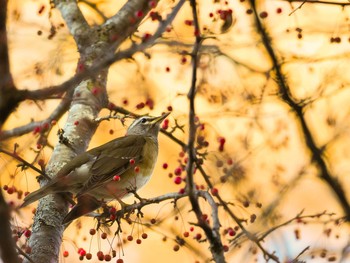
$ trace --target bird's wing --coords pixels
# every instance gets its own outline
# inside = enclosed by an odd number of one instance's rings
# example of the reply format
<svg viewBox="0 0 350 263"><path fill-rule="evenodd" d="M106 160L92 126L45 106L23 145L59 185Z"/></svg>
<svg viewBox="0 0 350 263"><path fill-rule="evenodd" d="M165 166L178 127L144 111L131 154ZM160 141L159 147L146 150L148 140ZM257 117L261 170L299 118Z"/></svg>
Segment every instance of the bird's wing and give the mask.
<svg viewBox="0 0 350 263"><path fill-rule="evenodd" d="M74 158L60 169L54 179L60 180L60 178L67 175L72 171L78 167L88 162L91 158L91 156L86 154L86 152L84 153L79 155Z"/></svg>
<svg viewBox="0 0 350 263"><path fill-rule="evenodd" d="M88 151L87 153L97 157L92 165L89 178L83 186L77 196L78 197L94 189L99 187L107 182L112 180L115 175L121 176L127 170L133 166L137 165L142 159L143 148L146 141L143 136L135 135L131 135L120 138L118 138L106 144ZM134 159L135 163L131 166L130 159Z"/></svg>

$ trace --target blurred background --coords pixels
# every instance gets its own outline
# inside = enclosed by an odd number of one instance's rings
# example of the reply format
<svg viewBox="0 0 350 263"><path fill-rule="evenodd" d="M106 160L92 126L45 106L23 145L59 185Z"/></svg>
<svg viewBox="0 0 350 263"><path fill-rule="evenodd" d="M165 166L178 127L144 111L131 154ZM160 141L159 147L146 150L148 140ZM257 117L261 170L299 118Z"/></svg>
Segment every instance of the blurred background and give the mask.
<svg viewBox="0 0 350 263"><path fill-rule="evenodd" d="M320 178L318 169L312 161L300 123L291 108L281 99L271 58L265 49L248 2L243 0L214 1L198 0L198 11L202 33L205 37L199 59L196 105L198 122L203 128L198 132L197 143L208 142L199 150L203 154L205 170L225 200L250 231L261 234L271 231L263 244L268 251L274 251L284 263L297 258L309 262L349 262L349 225L343 222L343 211L336 196L327 183ZM294 101L304 104L304 116L316 145L323 150L323 157L333 178L337 178L346 192L350 191L349 134L350 91L349 58L350 44L348 3L341 5L336 1L321 4L298 1L267 1L256 1L261 23L265 26ZM192 74L190 51L194 42L191 9L187 2L167 31L146 53L136 54L133 58L115 63L110 69L107 87L110 101L135 113L157 115L172 108L168 131L177 126L174 135L186 144L188 133L188 104L187 93L190 87ZM174 205L171 201L144 207L144 218L132 217L133 223L122 222L122 234L115 237L116 226L110 227L108 239L100 239L100 233L91 236L88 231L96 226L96 222L88 217L75 221L66 231L62 248L61 262L79 262L78 248L83 247L93 254L92 262L98 262L96 252L100 250L108 254L112 249L127 262L209 262L210 256L207 242L198 242L195 237L203 232L196 228L191 232L195 220L187 199L181 199ZM31 0L14 0L9 2L8 32L12 73L18 88L33 89L59 84L74 75L79 55L76 47L58 11L50 6L47 1ZM186 156L179 145L160 133L160 152L153 178L139 193L140 197L149 198L180 190L185 184L174 184L174 170L185 163ZM242 234L236 223L219 208L223 243L229 247L226 257L228 262L265 262L261 251ZM5 193L6 200L16 207L21 204L23 197L18 192L34 191L39 187L34 172L29 169L22 171L10 157L0 155L1 186L16 187L15 193ZM29 162L48 161L54 145L58 142L57 130L65 124L65 116L54 125L48 137L48 145L42 149L37 146L39 135L32 133L5 141L2 147L11 149L18 143L18 153ZM28 123L45 119L60 101L54 99L43 101L22 103L6 123L3 130L9 130ZM102 23L104 18L115 14L126 1L90 1L99 9L100 14L84 1L80 1L80 6L91 25ZM95 147L125 134L127 125L123 126L119 120L102 121L88 148ZM33 206L15 211L12 224L19 227L31 227ZM139 40L146 33L153 33L159 23L148 15L136 34L124 44L126 48L134 40ZM155 11L164 18L174 5L174 0L161 0ZM195 177L197 185L208 190L199 172ZM148 233L140 245L134 241L144 233ZM204 210L210 215L211 209L203 199ZM104 109L99 116L109 116L109 111ZM133 235L133 241L126 241L129 235ZM135 198L130 198L125 202L132 203ZM189 237L184 237L184 232L189 232ZM62 255L67 250L70 256Z"/></svg>

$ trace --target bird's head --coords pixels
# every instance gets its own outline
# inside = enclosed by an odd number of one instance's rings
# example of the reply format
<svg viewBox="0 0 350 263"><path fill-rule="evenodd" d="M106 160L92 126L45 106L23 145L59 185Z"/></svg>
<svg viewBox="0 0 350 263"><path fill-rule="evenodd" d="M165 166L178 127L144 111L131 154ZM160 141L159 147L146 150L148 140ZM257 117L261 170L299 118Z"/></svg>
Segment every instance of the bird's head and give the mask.
<svg viewBox="0 0 350 263"><path fill-rule="evenodd" d="M137 119L130 125L127 131L127 135L143 135L148 136L157 137L158 133L159 133L160 125L165 118L171 113L169 112L157 117L148 116L144 116Z"/></svg>

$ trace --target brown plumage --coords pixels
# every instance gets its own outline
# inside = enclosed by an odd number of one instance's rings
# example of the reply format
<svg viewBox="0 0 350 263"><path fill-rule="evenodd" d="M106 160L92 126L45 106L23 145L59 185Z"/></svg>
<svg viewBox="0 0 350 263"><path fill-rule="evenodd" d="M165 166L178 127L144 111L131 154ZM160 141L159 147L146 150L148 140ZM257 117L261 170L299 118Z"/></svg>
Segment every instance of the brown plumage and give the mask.
<svg viewBox="0 0 350 263"><path fill-rule="evenodd" d="M77 156L71 161L65 165L49 183L43 187L25 197L23 207L49 194L69 192L75 195L77 199L77 203L64 219L63 223L67 223L87 213L91 212L100 207L103 201L109 201L115 199L119 200L129 195L129 190L138 190L148 182L153 171L156 161L158 153L158 137L160 123L167 117L169 112L158 117L142 117L134 121L130 126L127 133L124 137L117 138L105 144L90 150ZM117 174L121 180L112 180Z"/></svg>

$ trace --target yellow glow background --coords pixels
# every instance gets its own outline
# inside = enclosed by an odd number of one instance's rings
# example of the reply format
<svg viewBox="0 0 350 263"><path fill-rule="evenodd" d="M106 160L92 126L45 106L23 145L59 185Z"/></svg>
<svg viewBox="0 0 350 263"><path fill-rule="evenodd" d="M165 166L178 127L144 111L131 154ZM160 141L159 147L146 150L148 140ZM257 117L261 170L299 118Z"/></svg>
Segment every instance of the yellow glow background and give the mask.
<svg viewBox="0 0 350 263"><path fill-rule="evenodd" d="M254 207L244 208L240 201L253 192L252 199L261 202L264 208L279 201L277 209L283 223L304 209L305 214L315 214L326 210L340 215L342 211L329 187L317 177L316 170L310 163L310 157L294 115L276 95L277 89L273 74L265 75L272 65L255 30L252 16L246 14L248 3L233 0L214 5L212 1L203 0L199 2L201 24L214 32L215 37L204 42L208 46L208 53L201 58L198 81L202 83L196 99L197 115L206 126L205 133L210 143L208 157L205 167L227 201L236 204L233 208L238 216L245 217L263 211ZM258 9L270 13L264 22L270 33L276 52L284 63L283 68L294 97L300 100L313 101L307 108L305 115L318 146L328 144L325 154L332 176L337 176L346 191L350 190L349 140L350 78L348 72L350 44L349 37L349 10L340 6L307 4L292 14L292 6L286 1L267 1L258 1ZM62 22L58 11L53 8L50 20L46 1L10 0L8 29L10 45L11 67L16 85L21 88L34 89L60 83L74 74L78 54L66 27L59 29L53 40L48 40L50 21L56 25ZM149 52L152 57L149 61L143 54L135 54L135 61L120 61L110 68L108 90L111 101L119 105L127 97L129 110L135 110L135 105L150 96L156 102L153 112L146 108L138 113L160 114L169 104L174 107L170 120L173 125L175 119L187 129L188 104L186 94L190 86L191 76L190 56L182 66L180 51L192 49L181 46L171 49L166 45L156 45ZM180 214L174 213L173 205L169 203L149 206L143 210L145 217L142 221L147 224L152 217L165 219L163 227L152 226L153 230L143 227L149 237L140 245L128 242L123 245L125 262L207 262L184 246L177 253L172 250L176 236L191 228L188 222L194 222L194 218L185 200L178 202L179 207L186 207ZM302 257L309 262L328 262L329 257L335 255L338 260L343 248L349 243L349 226L316 223L305 225L292 223L270 235L263 244L265 248L271 251L275 250L282 260L293 258L307 246L311 246L315 260L307 252ZM178 165L179 146L161 134L159 160L152 179L139 193L143 198L152 197L175 191L179 189L167 175ZM77 230L74 223L66 232L62 250L71 251L68 258L61 257L62 262L78 262L77 247L91 247L93 260L85 262L98 262L95 255L99 242L95 236L91 242L88 232L95 224L92 219L82 219L82 229ZM4 128L8 129L28 123L30 119L43 120L57 104L56 100L44 102L24 102L11 117ZM173 31L167 35L171 41L178 41L189 45L193 43L192 28L184 24L184 19L192 19L188 3L173 24ZM242 182L220 183L221 170L215 166L217 160L225 160L230 158L241 167L247 177ZM90 149L125 133L126 128L116 121L102 123L90 144ZM17 172L14 182L6 176L1 176L1 185L14 183L22 189L32 191L38 188L33 172ZM227 254L228 262L264 262L260 252L256 257L249 251L251 244L247 241L241 248ZM213 21L209 17L210 12L214 13L220 8L233 10L234 24L226 34L219 34L222 21ZM35 155L27 148L36 146L36 137L31 134L9 141L8 148L16 141L20 146L21 154L29 160ZM107 16L112 15L122 6L123 1L105 1L98 6ZM16 217L16 224L27 227L32 222L31 207L22 211ZM1 157L0 165L2 173L13 174L16 170L15 163L6 157ZM80 4L90 23L101 23L101 19L90 9ZM263 231L273 225L259 221L246 227L250 230ZM161 1L157 9L162 14L170 12L173 1ZM140 28L139 32L152 32L158 25L148 19ZM190 244L195 246L199 252L209 256L208 243L198 244L189 238ZM49 141L53 146L57 143L56 129L63 126L64 116L49 136ZM225 153L219 153L217 139L220 135L226 138ZM235 226L228 217L223 214L221 221L223 227ZM40 154L45 160L49 159L51 151L47 148ZM176 132L177 137L187 143L187 133ZM134 236L143 231L139 224L134 224ZM338 44L330 43L330 38L340 36L342 41ZM133 230L124 224L122 238ZM108 242L102 241L101 248L105 253L109 250ZM219 49L224 55L214 57L210 51ZM323 248L327 248L328 254L324 259L319 256ZM323 233L326 228L333 228L330 238ZM301 240L296 240L294 233L296 229L300 230ZM296 28L302 28L302 39L298 39ZM7 195L8 200L21 204L14 196ZM46 7L42 15L37 14L42 4ZM162 167L163 162L169 163L169 169L165 171ZM290 186L286 195L280 194L283 188ZM282 8L282 14L276 14L276 8ZM206 211L210 213L209 207L203 202ZM102 111L101 116L109 115L107 111ZM42 36L37 34L38 29L42 31ZM170 67L170 72L166 72L165 67ZM161 241L167 235L167 242ZM108 134L112 128L114 135Z"/></svg>

